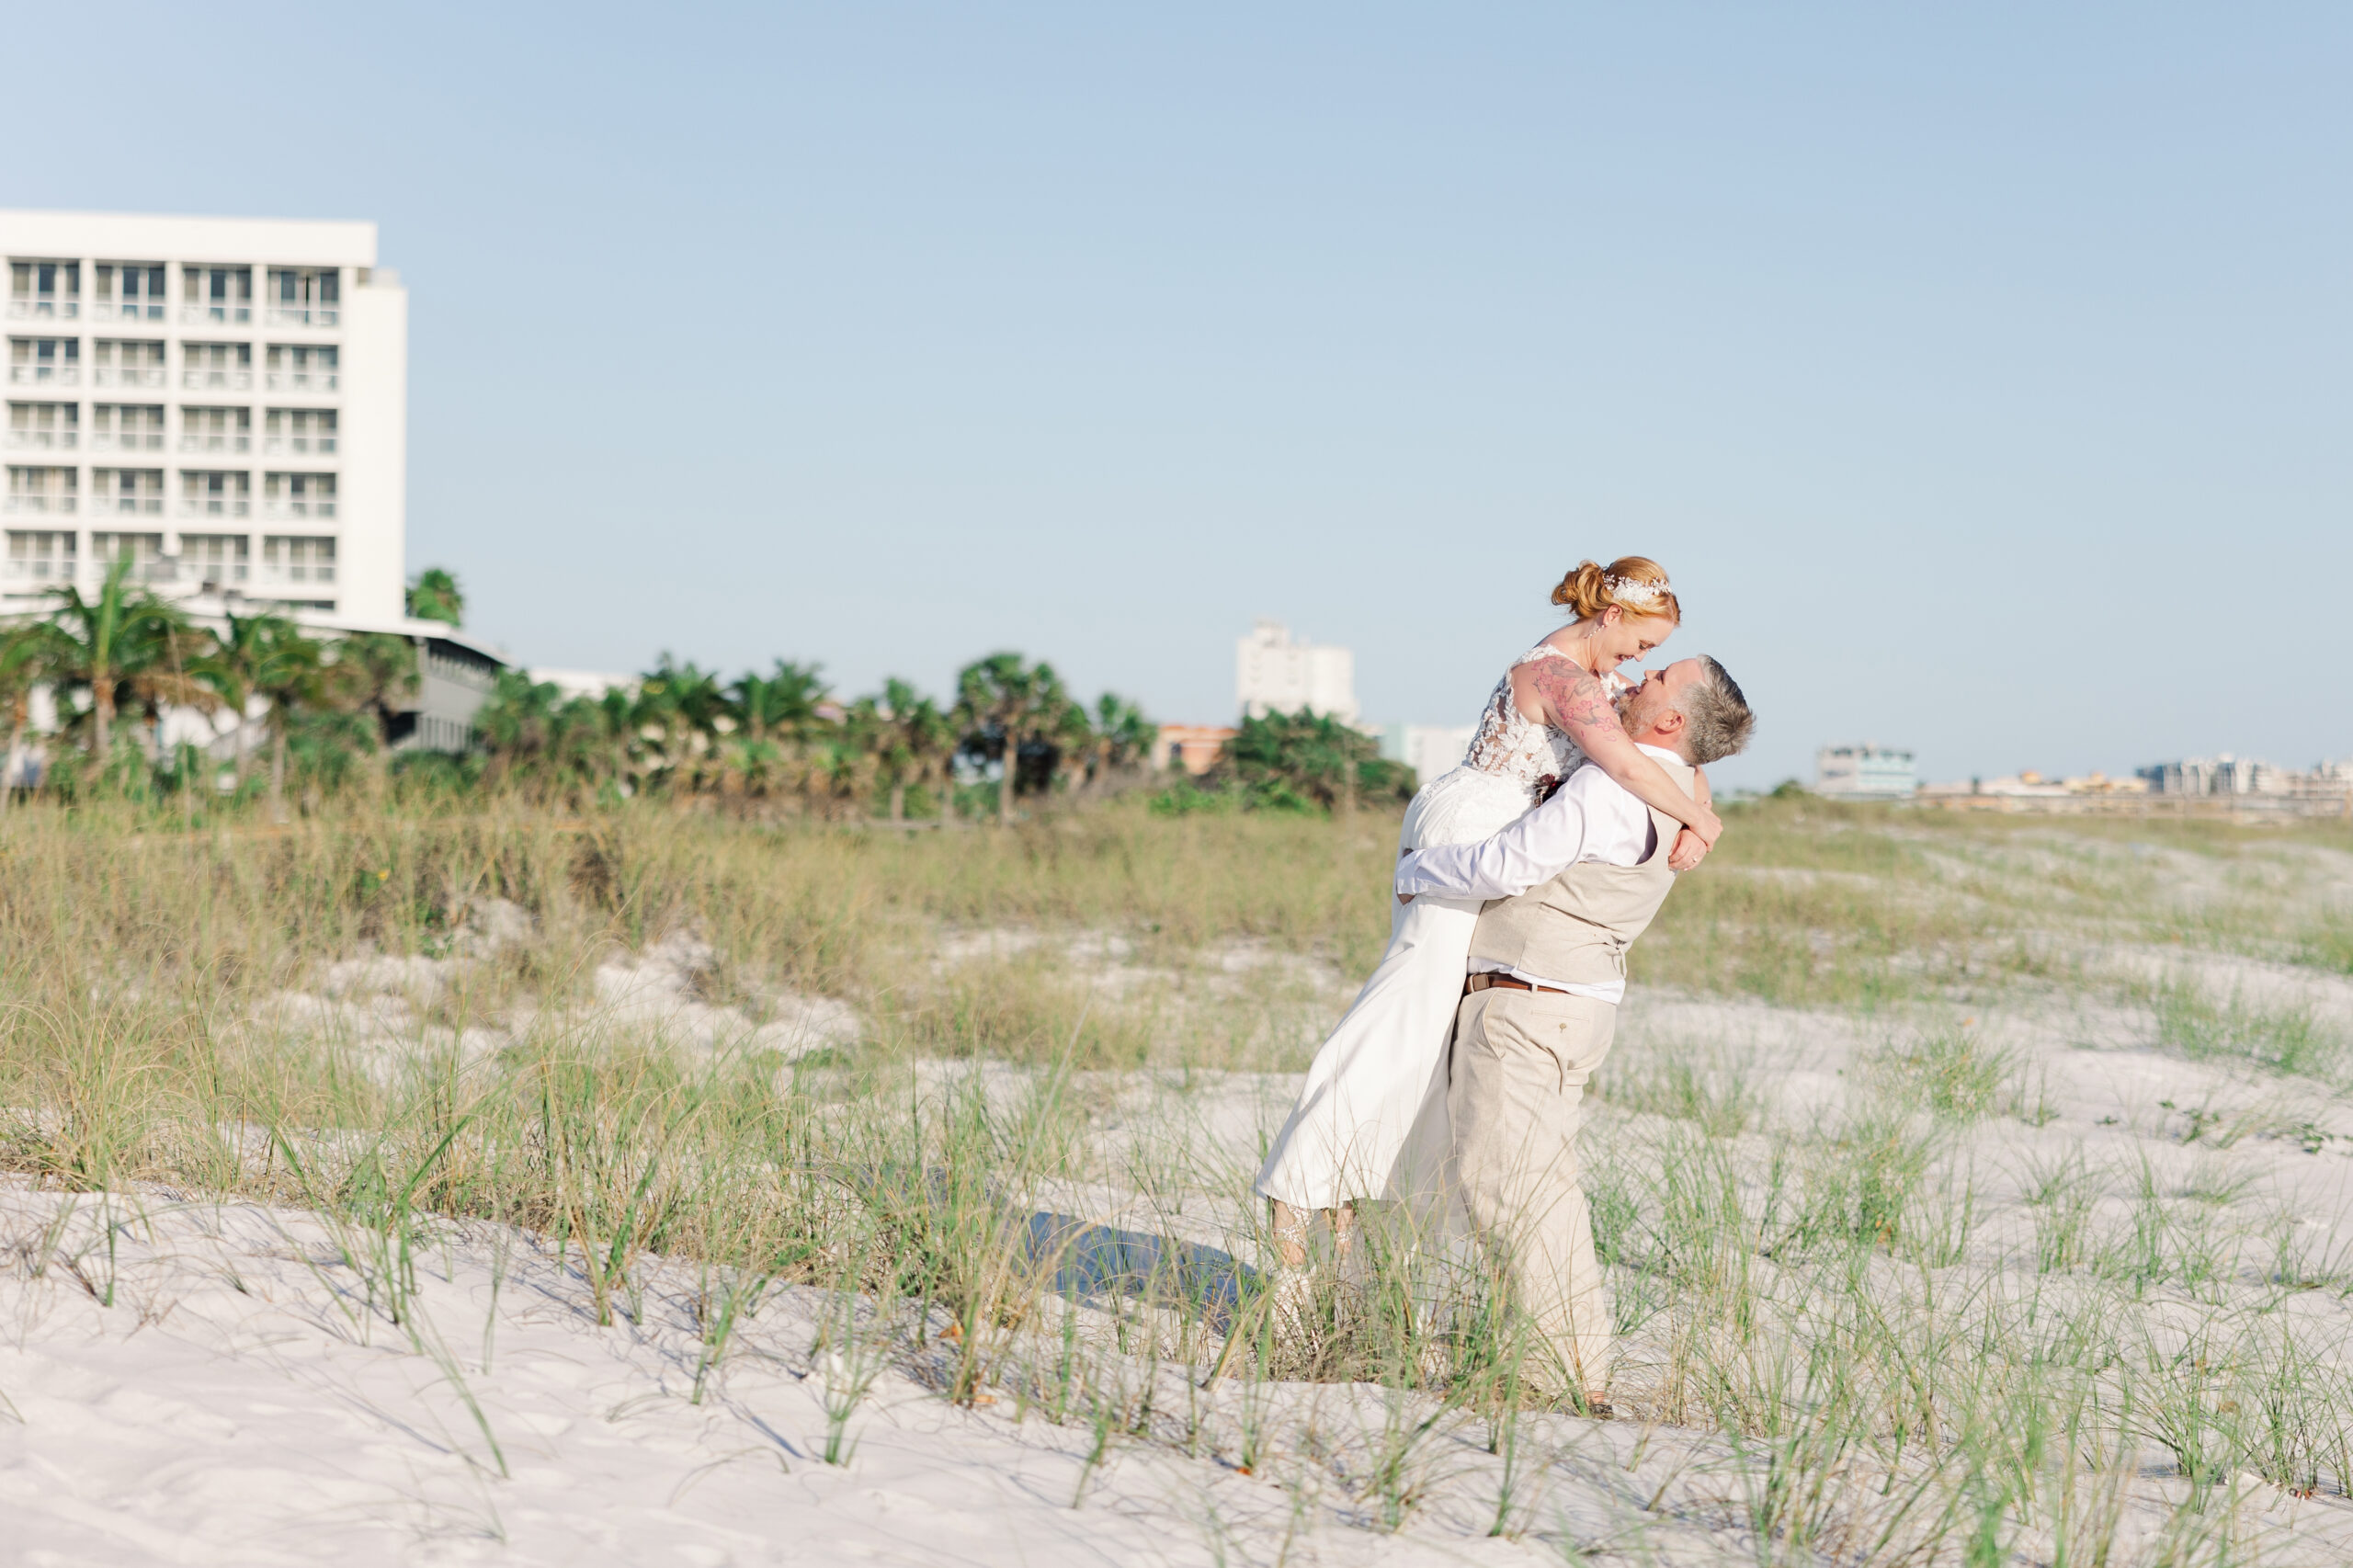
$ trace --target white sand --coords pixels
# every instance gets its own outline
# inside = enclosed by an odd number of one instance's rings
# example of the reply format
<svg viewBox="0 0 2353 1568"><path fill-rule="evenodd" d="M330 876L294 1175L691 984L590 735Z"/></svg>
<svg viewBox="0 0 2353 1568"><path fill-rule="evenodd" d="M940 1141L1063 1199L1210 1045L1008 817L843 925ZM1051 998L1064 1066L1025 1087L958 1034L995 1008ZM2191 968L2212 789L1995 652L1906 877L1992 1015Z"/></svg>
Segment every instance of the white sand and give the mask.
<svg viewBox="0 0 2353 1568"><path fill-rule="evenodd" d="M1739 1525L1749 1477L1713 1435L1548 1417L1529 1426L1531 1475L1509 1540L1487 1539L1502 1472L1475 1421L1444 1427L1416 1460L1427 1497L1400 1535L1380 1534L1368 1463L1387 1408L1379 1389L1292 1385L1201 1392L1168 1370L1156 1395L1166 1424L1198 1397L1198 1453L1162 1441L1117 1444L1075 1508L1091 1434L1009 1408L954 1408L920 1360L887 1369L850 1420L851 1461L826 1465L825 1358L812 1351L829 1298L808 1289L771 1296L694 1403L696 1271L650 1263L638 1312L598 1325L585 1285L531 1238L492 1227L449 1228L420 1265L414 1330L393 1324L315 1216L159 1194L70 1197L0 1185L0 1563L1557 1563L1562 1534L1597 1561L1703 1564L1757 1562L1757 1545ZM1975 1027L2018 1050L2057 1119L2037 1126L1997 1116L1957 1145L1995 1210L1985 1246L2017 1245L2018 1172L2070 1152L2116 1172L2147 1160L2166 1183L2246 1181L2232 1212L2287 1214L2310 1256L2353 1257L2353 1115L2322 1086L2145 1051L2147 1019L2115 1006L1988 1007ZM1186 1165L1246 1167L1290 1097L1281 1074L1078 1074L1126 1185L1069 1184L1040 1196L1071 1216L1240 1248L1236 1186ZM1786 1126L1834 1114L1897 1021L1651 994L1629 1006L1620 1072L1672 1051L1744 1073ZM774 1009L766 1022L699 997L699 950L670 944L597 973L597 1004L617 1021L702 1049L767 1028L779 1051L855 1038L858 1022L837 1005ZM393 1059L425 1037L410 999L444 983L447 961L371 960L337 968L297 1004ZM2353 1563L2353 1506L2247 1482L2214 1506L2236 1509L2248 1540L2285 1565ZM2353 985L2293 970L2206 957L2195 976L2210 992L2307 1007L2332 1025L2353 1014ZM1267 1399L1285 1434L1272 1474L1243 1475L1233 1465L1245 1397ZM2353 1336L2353 1307L2332 1290L2294 1296L2288 1310L2337 1349ZM2180 1483L2153 1467L2133 1492L2126 1540L2157 1528ZM1649 1121L1603 1100L1593 1138L1639 1159ZM979 1075L994 1097L1021 1092L1022 1069L963 1065L926 1071L934 1085ZM2230 1143L2200 1139L2194 1110L2242 1130ZM1117 967L1129 956L1108 947L1079 956ZM1260 955L1239 949L1221 968L1246 970ZM1626 1346L1636 1371L1656 1346Z"/></svg>
<svg viewBox="0 0 2353 1568"><path fill-rule="evenodd" d="M796 1291L766 1309L699 1406L689 1403L697 1349L683 1315L693 1275L654 1271L644 1325L597 1326L579 1285L511 1233L483 1231L425 1261L418 1304L460 1372L454 1379L361 1300L329 1236L312 1217L243 1205L178 1204L163 1196L70 1199L16 1188L0 1191L0 1560L28 1563L678 1563L859 1562L1051 1564L1212 1562L1213 1516L1289 1515L1278 1488L1212 1462L1142 1449L1119 1449L1080 1510L1069 1506L1081 1477L1084 1433L955 1408L906 1377L886 1373L848 1426L858 1444L847 1467L824 1464L824 1384L806 1356L822 1295ZM1454 1551L1343 1531L1349 1561L1459 1562ZM506 1476L460 1390L476 1401L511 1472ZM118 1221L111 1262L101 1240L100 1211ZM1482 1560L1537 1561L1532 1549L1506 1548ZM499 1244L512 1250L493 1301Z"/></svg>

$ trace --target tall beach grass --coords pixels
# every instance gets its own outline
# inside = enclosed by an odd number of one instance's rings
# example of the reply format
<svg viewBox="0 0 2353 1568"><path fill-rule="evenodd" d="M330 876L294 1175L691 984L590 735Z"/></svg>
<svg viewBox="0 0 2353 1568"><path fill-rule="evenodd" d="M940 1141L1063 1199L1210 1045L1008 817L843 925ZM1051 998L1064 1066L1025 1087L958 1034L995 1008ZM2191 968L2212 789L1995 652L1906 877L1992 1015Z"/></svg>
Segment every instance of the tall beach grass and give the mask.
<svg viewBox="0 0 2353 1568"><path fill-rule="evenodd" d="M370 1312L401 1327L406 1260L439 1227L490 1221L529 1229L561 1249L589 1312L631 1315L649 1256L703 1267L706 1345L693 1389L724 1374L733 1327L782 1287L828 1291L826 1460L854 1464L859 1405L880 1366L913 1370L946 1399L1074 1426L1099 1466L1128 1444L1155 1444L1278 1477L1308 1509L1370 1531L1433 1528L1447 1497L1483 1485L1480 1530L1545 1535L1542 1487L1562 1484L1575 1419L1527 1395L1513 1323L1475 1266L1370 1226L1346 1265L1322 1275L1308 1334L1279 1333L1262 1291L1251 1137L1230 1125L1234 1094L1276 1100L1386 940L1393 817L1157 816L1121 802L998 830L778 826L656 808L564 818L488 798L199 827L103 807L0 818L0 1165L49 1187L247 1197L332 1215ZM2344 910L2304 868L2347 847L2342 830L1986 822L1776 801L1747 809L1637 950L1637 986L1851 1020L1884 1036L1835 1107L1786 1103L1753 1058L1663 1049L1611 1064L1593 1125L1595 1214L1626 1347L1618 1426L1677 1436L1717 1486L1664 1481L1629 1538L1683 1517L1737 1531L1758 1561L2238 1562L2258 1549L2240 1520L2252 1486L2343 1497L2353 1476L2348 1262L2234 1178L2177 1182L2032 1110L2024 1059L1962 1019L2004 999L2089 998L2147 1017L2147 1050L2334 1087L2343 1043L2327 1015L2233 998L2186 972L2116 970L2116 950L2249 960L2327 978ZM691 999L742 1018L742 1031L688 1040L601 1004L599 971L684 938L698 944ZM813 1052L766 1045L758 1026L815 998L847 1004L863 1030ZM1118 1222L1065 1222L1086 1193L1114 1195ZM1986 1138L2008 1129L2041 1153L1995 1156Z"/></svg>

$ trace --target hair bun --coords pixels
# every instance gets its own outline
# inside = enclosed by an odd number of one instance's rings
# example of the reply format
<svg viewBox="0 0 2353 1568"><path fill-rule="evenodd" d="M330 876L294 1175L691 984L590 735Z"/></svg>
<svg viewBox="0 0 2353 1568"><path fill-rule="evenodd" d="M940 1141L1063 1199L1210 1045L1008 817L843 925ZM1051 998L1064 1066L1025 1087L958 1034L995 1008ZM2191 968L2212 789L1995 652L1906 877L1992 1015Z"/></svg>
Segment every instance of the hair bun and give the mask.
<svg viewBox="0 0 2353 1568"><path fill-rule="evenodd" d="M1629 615L1665 617L1679 622L1680 609L1664 567L1649 558L1628 555L1605 567L1590 560L1583 561L1563 578L1551 596L1552 603L1568 608L1576 619L1597 617L1613 606L1622 606Z"/></svg>
<svg viewBox="0 0 2353 1568"><path fill-rule="evenodd" d="M1604 570L1598 563L1586 559L1566 574L1552 593L1551 601L1553 605L1569 607L1579 619L1597 613L1609 602L1603 585Z"/></svg>

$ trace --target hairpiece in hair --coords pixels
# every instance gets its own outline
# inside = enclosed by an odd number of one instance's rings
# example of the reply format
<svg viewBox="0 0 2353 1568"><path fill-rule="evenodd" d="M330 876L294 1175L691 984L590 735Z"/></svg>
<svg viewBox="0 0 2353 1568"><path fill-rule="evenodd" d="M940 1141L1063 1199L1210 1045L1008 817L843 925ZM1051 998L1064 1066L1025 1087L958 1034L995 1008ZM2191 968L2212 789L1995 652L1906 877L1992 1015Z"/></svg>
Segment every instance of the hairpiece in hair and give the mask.
<svg viewBox="0 0 2353 1568"><path fill-rule="evenodd" d="M1614 602L1631 608L1646 608L1657 604L1670 587L1666 583L1645 583L1633 578L1613 574L1604 574L1603 584Z"/></svg>

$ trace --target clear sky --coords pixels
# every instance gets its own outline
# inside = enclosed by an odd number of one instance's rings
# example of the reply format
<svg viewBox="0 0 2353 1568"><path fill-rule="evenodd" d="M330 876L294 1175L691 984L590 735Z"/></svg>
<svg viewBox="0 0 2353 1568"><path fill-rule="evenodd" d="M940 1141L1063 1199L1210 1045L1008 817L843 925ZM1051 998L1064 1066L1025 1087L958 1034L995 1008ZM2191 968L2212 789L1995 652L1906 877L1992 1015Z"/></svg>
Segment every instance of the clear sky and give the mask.
<svg viewBox="0 0 2353 1568"><path fill-rule="evenodd" d="M121 2L73 16L67 69L33 68L70 13L12 4L0 205L372 219L412 293L411 562L457 570L479 628L532 664L633 669L662 650L733 669L778 655L819 660L846 692L899 673L938 689L965 658L1005 646L1051 659L1084 695L1113 687L1172 721L1229 716L1233 639L1261 614L1353 649L1368 717L1468 723L1503 663L1554 624L1548 588L1581 555L1655 554L1672 569L1689 618L1667 653L1715 652L1763 715L1756 751L1720 776L1756 785L1805 770L1824 740L1910 743L1929 777L2108 767L2229 748L2293 766L2353 752L2347 597L2353 569L2353 11L2338 5L1613 6L374 6L222 17Z"/></svg>

